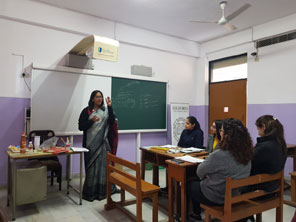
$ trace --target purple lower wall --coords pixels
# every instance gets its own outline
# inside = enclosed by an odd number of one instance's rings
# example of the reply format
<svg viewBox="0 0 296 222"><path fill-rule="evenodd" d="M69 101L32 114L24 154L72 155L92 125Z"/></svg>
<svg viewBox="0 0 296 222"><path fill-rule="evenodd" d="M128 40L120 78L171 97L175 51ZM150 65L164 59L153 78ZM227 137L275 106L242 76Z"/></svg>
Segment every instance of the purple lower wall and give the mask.
<svg viewBox="0 0 296 222"><path fill-rule="evenodd" d="M200 124L200 126L204 133L204 146L207 146L208 134L208 106L190 106L189 111L190 115L195 116L199 122Z"/></svg>
<svg viewBox="0 0 296 222"><path fill-rule="evenodd" d="M7 158L6 151L8 146L12 144L19 145L21 132L24 130L25 108L26 107L30 106L30 99L24 98L12 98L0 97L0 112L1 110L0 121L1 126L0 133L0 167L2 173L0 175L0 185L7 184ZM255 144L257 135L257 131L255 126L255 122L258 117L264 114L269 114L273 115L281 121L285 129L285 136L287 143L296 144L296 138L294 134L294 127L296 124L296 118L294 118L296 111L296 104L267 104L261 105L249 104L247 112L248 116L247 123L248 128ZM136 161L137 137L136 133L130 134L119 134L119 143L117 155L130 161L134 162ZM141 133L141 146L167 144L171 143L171 138L170 123L171 119L169 110L171 109L169 104L168 107L167 132L153 133ZM206 147L208 134L208 106L190 106L189 111L190 115L196 116L204 133L204 144ZM73 174L79 173L79 155L73 155L72 164ZM286 175L293 170L292 160L289 157L285 169ZM74 136L74 146L82 146L82 136ZM59 158L63 166L63 173L65 173L65 157L61 156Z"/></svg>
<svg viewBox="0 0 296 222"><path fill-rule="evenodd" d="M8 164L7 160L8 160L7 156L6 151L9 145L20 145L21 134L24 130L25 116L25 107L30 107L30 99L20 98L14 98L0 97L0 127L1 125L0 132L0 167L1 171L0 176L0 184L6 184L7 180Z"/></svg>

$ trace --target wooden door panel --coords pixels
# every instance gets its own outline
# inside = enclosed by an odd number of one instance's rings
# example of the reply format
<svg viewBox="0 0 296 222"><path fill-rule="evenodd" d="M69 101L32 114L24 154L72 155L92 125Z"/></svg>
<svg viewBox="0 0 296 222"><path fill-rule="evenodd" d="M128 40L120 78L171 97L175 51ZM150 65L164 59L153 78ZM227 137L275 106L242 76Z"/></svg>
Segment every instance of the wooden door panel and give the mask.
<svg viewBox="0 0 296 222"><path fill-rule="evenodd" d="M209 96L210 94L209 107L209 125L210 127L214 119L218 119L233 118L240 119L246 126L246 86L247 80L235 80L237 81L232 81L216 83L210 83L210 89ZM224 112L224 107L228 107L228 112Z"/></svg>

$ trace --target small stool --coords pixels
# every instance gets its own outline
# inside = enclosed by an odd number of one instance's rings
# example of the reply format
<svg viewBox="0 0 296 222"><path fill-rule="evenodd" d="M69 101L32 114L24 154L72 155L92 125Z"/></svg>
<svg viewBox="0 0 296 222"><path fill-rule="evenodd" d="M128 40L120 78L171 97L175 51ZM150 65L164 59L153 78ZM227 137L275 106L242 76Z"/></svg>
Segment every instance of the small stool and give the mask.
<svg viewBox="0 0 296 222"><path fill-rule="evenodd" d="M43 166L38 163L38 161L29 161L29 164L24 169L22 165L18 166L21 167L17 169L16 176L16 204L17 206L25 204L32 203L39 201L44 200L47 198L47 170L46 166Z"/></svg>

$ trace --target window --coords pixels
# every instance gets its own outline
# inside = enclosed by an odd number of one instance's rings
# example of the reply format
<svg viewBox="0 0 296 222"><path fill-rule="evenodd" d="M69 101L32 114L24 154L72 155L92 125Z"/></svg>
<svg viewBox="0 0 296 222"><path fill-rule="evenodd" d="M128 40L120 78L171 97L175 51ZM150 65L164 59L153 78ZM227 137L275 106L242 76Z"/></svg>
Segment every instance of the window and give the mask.
<svg viewBox="0 0 296 222"><path fill-rule="evenodd" d="M228 81L240 79L246 79L247 77L247 54L237 56L213 61L210 62L210 77L211 83L218 82Z"/></svg>

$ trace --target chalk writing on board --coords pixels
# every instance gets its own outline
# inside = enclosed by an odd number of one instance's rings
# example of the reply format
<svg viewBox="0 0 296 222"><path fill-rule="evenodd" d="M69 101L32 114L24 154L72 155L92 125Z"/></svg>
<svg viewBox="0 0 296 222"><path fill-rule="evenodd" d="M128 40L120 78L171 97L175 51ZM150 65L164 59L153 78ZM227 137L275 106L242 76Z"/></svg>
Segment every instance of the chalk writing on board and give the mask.
<svg viewBox="0 0 296 222"><path fill-rule="evenodd" d="M127 79L121 78L112 78L112 105L118 119L119 130L140 129L166 129L166 85L165 83L142 80ZM153 118L145 118L149 116L153 116Z"/></svg>

